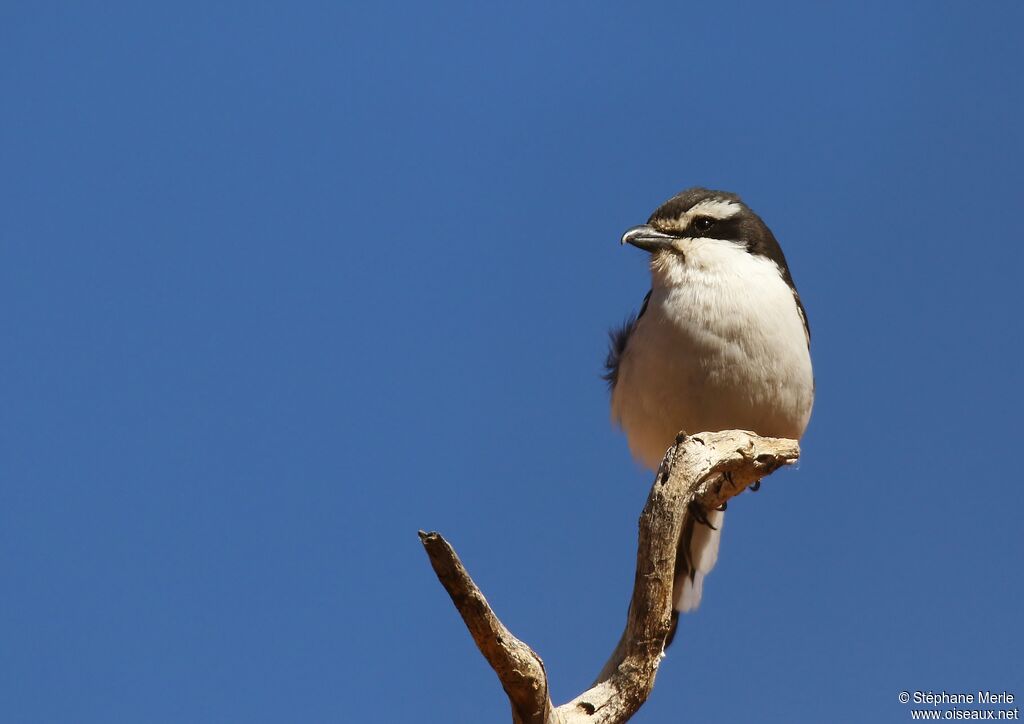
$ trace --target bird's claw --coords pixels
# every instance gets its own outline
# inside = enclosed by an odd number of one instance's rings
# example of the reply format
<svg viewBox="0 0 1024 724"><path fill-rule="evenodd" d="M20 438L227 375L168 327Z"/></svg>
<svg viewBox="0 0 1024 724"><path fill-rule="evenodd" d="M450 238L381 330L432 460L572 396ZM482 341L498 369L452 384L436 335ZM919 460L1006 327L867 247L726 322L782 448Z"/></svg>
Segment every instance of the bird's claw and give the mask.
<svg viewBox="0 0 1024 724"><path fill-rule="evenodd" d="M710 523L707 517L707 512L705 508L696 501L692 501L689 506L689 511L696 521L714 530L717 530L716 526Z"/></svg>

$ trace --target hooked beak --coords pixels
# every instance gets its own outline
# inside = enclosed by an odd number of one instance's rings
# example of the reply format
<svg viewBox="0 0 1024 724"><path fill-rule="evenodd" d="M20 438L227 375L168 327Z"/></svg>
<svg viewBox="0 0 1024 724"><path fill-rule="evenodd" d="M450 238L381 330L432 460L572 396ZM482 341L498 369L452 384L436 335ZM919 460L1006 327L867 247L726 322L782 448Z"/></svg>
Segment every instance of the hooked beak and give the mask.
<svg viewBox="0 0 1024 724"><path fill-rule="evenodd" d="M649 225L640 225L628 229L621 238L620 244L629 244L653 254L660 250L671 249L676 237L659 232Z"/></svg>

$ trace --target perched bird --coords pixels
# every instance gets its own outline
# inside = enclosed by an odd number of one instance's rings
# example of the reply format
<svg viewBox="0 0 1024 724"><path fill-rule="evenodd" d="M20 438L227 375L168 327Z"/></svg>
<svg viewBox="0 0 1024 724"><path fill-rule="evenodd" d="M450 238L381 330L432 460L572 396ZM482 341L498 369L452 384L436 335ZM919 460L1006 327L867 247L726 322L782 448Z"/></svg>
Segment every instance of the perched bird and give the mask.
<svg viewBox="0 0 1024 724"><path fill-rule="evenodd" d="M809 421L814 395L814 382L809 351L810 337L806 315L779 243L764 222L733 193L691 187L668 200L653 213L646 224L628 229L620 241L649 252L652 284L638 314L612 333L606 377L611 387L611 417L624 431L634 458L654 471L679 433L740 429L766 436L800 439ZM724 512L707 511L706 522L693 522L683 530L677 554L673 617L696 608L701 601L703 578L716 564Z"/></svg>

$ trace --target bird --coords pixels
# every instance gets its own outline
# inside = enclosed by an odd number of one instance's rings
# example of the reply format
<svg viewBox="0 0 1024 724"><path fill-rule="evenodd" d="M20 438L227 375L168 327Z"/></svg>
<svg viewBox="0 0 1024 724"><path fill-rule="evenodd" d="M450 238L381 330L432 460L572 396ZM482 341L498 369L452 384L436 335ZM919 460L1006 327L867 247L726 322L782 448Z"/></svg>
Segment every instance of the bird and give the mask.
<svg viewBox="0 0 1024 724"><path fill-rule="evenodd" d="M620 241L648 253L652 286L637 313L611 332L605 378L609 382L611 418L624 432L632 455L642 465L655 471L678 434L740 429L766 436L800 439L809 423L815 392L807 315L780 245L764 221L734 193L693 186L675 195L659 206L644 224L627 229ZM684 526L677 551L670 644L680 614L695 610L701 602L704 578L716 564L724 519L724 510L709 510Z"/></svg>

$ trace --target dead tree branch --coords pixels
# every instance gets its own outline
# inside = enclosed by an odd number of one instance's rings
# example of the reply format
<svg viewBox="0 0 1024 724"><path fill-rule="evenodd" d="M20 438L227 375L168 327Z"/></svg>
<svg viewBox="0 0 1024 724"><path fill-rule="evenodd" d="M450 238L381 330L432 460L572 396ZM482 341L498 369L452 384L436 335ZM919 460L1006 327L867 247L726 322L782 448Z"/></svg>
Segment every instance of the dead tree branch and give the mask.
<svg viewBox="0 0 1024 724"><path fill-rule="evenodd" d="M681 531L689 516L717 507L782 466L796 462L800 449L794 440L764 438L741 430L683 436L668 450L639 521L639 537L634 588L625 629L618 645L593 686L571 701L556 708L550 700L548 682L542 659L528 646L510 633L497 617L455 553L440 534L420 532L420 537L437 577L448 592L480 650L497 675L511 703L515 724L616 724L628 721L650 695L670 627L672 593L676 550Z"/></svg>

